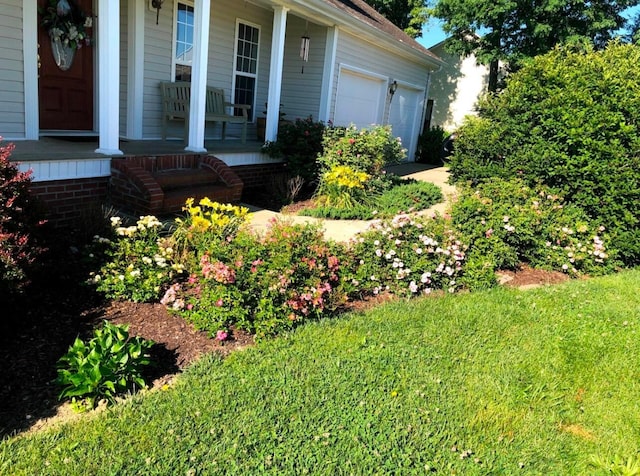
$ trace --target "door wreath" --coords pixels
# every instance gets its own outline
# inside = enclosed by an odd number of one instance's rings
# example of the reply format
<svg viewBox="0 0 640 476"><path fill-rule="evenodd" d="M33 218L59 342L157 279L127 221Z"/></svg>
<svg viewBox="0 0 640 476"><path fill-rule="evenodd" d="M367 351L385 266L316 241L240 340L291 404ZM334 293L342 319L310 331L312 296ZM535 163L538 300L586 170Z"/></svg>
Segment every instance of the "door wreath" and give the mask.
<svg viewBox="0 0 640 476"><path fill-rule="evenodd" d="M76 51L84 45L91 46L91 40L87 29L92 27L92 17L83 12L73 0L48 0L47 6L40 9L41 25L47 32L51 41L52 53L56 64L61 70L66 71L72 66Z"/></svg>

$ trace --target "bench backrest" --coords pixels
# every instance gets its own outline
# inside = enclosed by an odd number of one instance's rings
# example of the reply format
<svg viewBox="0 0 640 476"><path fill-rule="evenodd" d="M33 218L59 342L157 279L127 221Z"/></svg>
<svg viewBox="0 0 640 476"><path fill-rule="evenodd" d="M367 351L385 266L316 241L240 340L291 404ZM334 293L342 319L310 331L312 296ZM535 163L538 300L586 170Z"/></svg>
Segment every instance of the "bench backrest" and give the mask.
<svg viewBox="0 0 640 476"><path fill-rule="evenodd" d="M190 99L190 82L162 82L161 84L163 104L163 112L168 115L178 114L179 115L183 115L187 113L189 109Z"/></svg>
<svg viewBox="0 0 640 476"><path fill-rule="evenodd" d="M183 115L188 113L190 104L190 82L161 82L163 105L163 112L167 115ZM222 115L227 113L226 109L223 89L211 87L207 87L206 92L206 103L205 110L207 114L217 114Z"/></svg>
<svg viewBox="0 0 640 476"><path fill-rule="evenodd" d="M224 90L219 88L207 87L206 96L206 113L215 114L226 114L227 112L225 106L224 94Z"/></svg>

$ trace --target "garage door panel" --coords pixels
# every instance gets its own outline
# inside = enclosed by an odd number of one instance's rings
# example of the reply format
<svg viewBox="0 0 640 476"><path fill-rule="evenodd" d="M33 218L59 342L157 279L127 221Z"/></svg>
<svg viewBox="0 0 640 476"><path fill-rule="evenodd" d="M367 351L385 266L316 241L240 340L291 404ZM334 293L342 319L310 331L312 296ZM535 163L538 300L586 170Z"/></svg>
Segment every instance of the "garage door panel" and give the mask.
<svg viewBox="0 0 640 476"><path fill-rule="evenodd" d="M389 123L392 127L393 134L402 139L403 148L407 149L407 159L411 161L414 159L417 135L419 132L420 112L422 111L423 91L399 86L395 93L391 102L389 114Z"/></svg>
<svg viewBox="0 0 640 476"><path fill-rule="evenodd" d="M341 70L338 86L334 119L334 124L346 126L352 124L360 128L382 122L383 102L386 82L378 78L352 72L345 70Z"/></svg>

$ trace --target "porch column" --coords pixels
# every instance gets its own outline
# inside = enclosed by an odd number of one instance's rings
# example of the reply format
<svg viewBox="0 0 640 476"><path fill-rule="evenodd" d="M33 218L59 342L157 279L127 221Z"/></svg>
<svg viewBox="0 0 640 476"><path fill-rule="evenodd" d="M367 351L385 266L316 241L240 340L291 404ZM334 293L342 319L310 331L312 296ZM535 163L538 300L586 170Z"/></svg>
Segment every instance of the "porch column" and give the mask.
<svg viewBox="0 0 640 476"><path fill-rule="evenodd" d="M321 93L319 116L319 120L326 123L330 120L330 116L332 101L332 95L334 82L338 37L339 31L337 26L327 27L327 34L325 46L325 53Z"/></svg>
<svg viewBox="0 0 640 476"><path fill-rule="evenodd" d="M37 1L31 1L23 2L23 55L24 67L23 78L24 82L25 126L25 139L30 140L39 140L39 114L38 91L38 57L37 36L38 26Z"/></svg>
<svg viewBox="0 0 640 476"><path fill-rule="evenodd" d="M133 139L139 140L143 138L143 108L144 86L144 32L145 2L137 1L130 1L128 5L128 17L127 21L129 30L128 37L128 64L127 68L128 72L127 85L127 113L126 138Z"/></svg>
<svg viewBox="0 0 640 476"><path fill-rule="evenodd" d="M120 1L100 0L98 4L97 30L98 78L99 148L94 152L107 155L123 155L119 149L119 109L120 57L119 51L120 33L119 17Z"/></svg>
<svg viewBox="0 0 640 476"><path fill-rule="evenodd" d="M283 64L285 42L286 24L288 8L281 6L274 7L273 31L271 53L268 100L265 137L266 141L275 141L277 137L279 118L279 112L282 82Z"/></svg>
<svg viewBox="0 0 640 476"><path fill-rule="evenodd" d="M206 152L204 145L205 123L205 109L207 77L209 37L210 19L210 0L194 0L194 38L190 104L189 128L188 133L188 144L185 150L193 152Z"/></svg>

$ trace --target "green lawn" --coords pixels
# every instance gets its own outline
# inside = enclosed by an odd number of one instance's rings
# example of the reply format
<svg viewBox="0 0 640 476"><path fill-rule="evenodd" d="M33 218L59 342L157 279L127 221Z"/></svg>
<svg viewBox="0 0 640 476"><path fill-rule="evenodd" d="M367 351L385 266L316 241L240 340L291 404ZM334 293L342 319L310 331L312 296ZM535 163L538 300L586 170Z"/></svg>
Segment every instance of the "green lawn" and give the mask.
<svg viewBox="0 0 640 476"><path fill-rule="evenodd" d="M390 304L369 312L304 326L292 334L234 354L222 361L208 357L190 368L170 390L145 393L101 414L39 434L6 440L0 446L0 474L365 474L553 474L624 474L622 465L640 467L640 271L528 291L499 289L484 293L438 297Z"/></svg>

